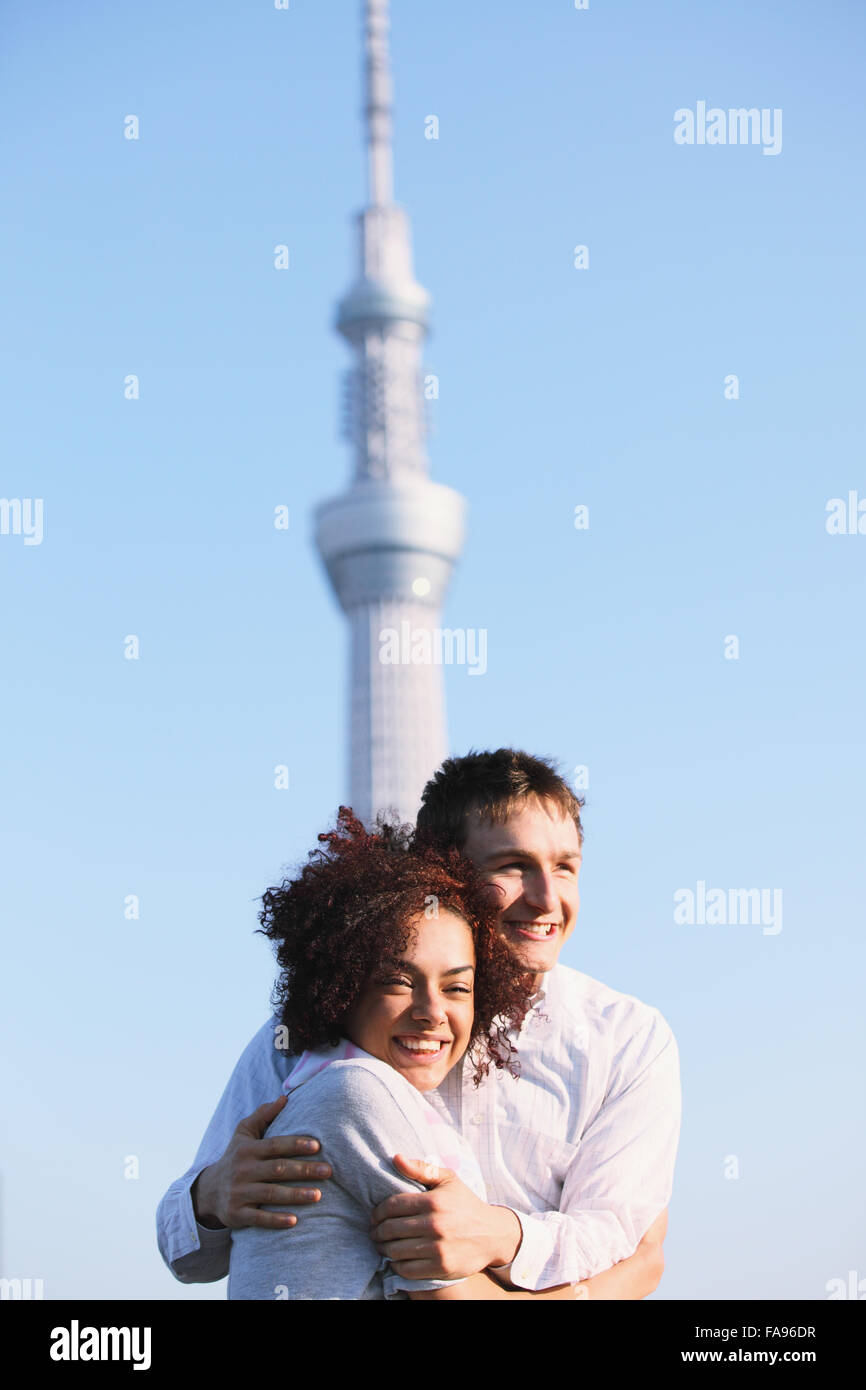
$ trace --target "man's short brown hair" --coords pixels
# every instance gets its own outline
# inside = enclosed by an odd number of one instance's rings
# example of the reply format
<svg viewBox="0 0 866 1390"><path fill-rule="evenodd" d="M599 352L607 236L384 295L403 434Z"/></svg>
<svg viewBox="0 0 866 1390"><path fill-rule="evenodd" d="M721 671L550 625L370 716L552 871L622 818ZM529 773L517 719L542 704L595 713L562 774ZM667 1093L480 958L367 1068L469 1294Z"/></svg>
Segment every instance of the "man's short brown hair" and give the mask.
<svg viewBox="0 0 866 1390"><path fill-rule="evenodd" d="M585 800L574 794L550 759L532 756L520 750L501 748L494 751L472 752L463 757L447 759L425 786L416 824L418 838L429 841L441 848L463 848L474 816L493 823L503 823L516 807L533 797L554 803L565 817L571 816L577 828L579 840L583 844L583 831L580 815Z"/></svg>

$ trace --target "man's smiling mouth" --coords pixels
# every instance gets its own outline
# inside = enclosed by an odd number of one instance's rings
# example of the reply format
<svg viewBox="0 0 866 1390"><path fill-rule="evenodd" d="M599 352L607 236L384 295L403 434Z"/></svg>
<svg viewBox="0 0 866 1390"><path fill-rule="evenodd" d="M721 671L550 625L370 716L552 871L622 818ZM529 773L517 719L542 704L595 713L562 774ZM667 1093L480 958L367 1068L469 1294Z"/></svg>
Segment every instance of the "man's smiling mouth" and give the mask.
<svg viewBox="0 0 866 1390"><path fill-rule="evenodd" d="M558 929L560 923L541 923L515 921L503 923L509 928L516 931L527 939L535 941L542 941L551 939Z"/></svg>

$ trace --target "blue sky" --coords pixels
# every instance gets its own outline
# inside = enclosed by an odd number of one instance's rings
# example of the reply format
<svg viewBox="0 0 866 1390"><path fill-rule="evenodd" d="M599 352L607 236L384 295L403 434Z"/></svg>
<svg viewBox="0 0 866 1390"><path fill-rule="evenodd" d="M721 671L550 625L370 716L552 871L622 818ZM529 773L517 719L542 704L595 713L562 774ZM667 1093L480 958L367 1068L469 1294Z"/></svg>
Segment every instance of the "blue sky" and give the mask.
<svg viewBox="0 0 866 1390"><path fill-rule="evenodd" d="M827 501L866 491L863 442L863 10L853 3L602 3L393 3L397 197L413 217L416 275L434 298L427 367L441 379L430 450L434 477L468 497L470 534L443 615L447 625L488 631L488 673L446 670L451 751L511 743L589 769L582 917L565 962L661 1008L680 1041L685 1112L661 1297L823 1298L828 1280L866 1271L861 1193L865 535L828 535ZM45 499L43 543L1 534L3 767L3 1274L44 1278L46 1297L223 1298L223 1286L183 1288L161 1266L152 1232L161 1192L187 1165L237 1055L266 1015L273 970L267 944L254 936L257 896L305 853L344 797L346 635L310 542L312 507L345 486L351 461L337 430L345 348L331 322L354 269L354 214L363 204L359 0L293 0L287 12L262 3L24 5L5 6L0 174L6 193L2 496ZM674 144L674 111L697 105L782 110L782 149ZM784 927L675 925L674 893L708 887L782 889ZM274 245L290 247L290 270L273 269ZM274 765L289 766L289 790L273 789ZM140 660L123 659L126 635L140 637ZM292 513L287 533L271 524L279 503ZM123 138L126 115L139 116L140 139ZM140 897L140 919L123 917L127 894ZM576 505L589 506L589 530L574 529ZM124 399L127 375L139 376L140 399ZM439 116L439 140L424 139L427 115ZM574 269L577 244L589 246L589 269Z"/></svg>

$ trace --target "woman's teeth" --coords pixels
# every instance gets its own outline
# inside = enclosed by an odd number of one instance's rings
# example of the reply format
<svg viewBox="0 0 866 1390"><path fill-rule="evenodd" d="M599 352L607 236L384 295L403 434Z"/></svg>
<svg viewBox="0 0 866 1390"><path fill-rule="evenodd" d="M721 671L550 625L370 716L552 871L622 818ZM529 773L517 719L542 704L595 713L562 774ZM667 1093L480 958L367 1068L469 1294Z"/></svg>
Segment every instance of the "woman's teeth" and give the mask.
<svg viewBox="0 0 866 1390"><path fill-rule="evenodd" d="M442 1040L410 1038L396 1038L397 1042L403 1047L410 1051L418 1053L436 1053L440 1051L443 1044Z"/></svg>

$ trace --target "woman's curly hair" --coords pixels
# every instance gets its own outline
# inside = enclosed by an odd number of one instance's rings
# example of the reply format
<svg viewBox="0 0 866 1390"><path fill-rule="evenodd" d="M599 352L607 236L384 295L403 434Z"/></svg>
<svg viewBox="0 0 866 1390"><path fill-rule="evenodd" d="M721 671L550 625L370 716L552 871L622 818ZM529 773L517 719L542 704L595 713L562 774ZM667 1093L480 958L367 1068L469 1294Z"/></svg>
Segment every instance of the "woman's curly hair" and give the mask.
<svg viewBox="0 0 866 1390"><path fill-rule="evenodd" d="M345 1016L376 969L400 958L414 936L413 921L444 908L462 917L470 928L475 948L474 1019L469 1046L474 1052L476 1086L492 1065L518 1074L508 1028L520 1026L530 1005L531 981L502 940L497 929L498 910L484 891L484 882L475 867L456 850L442 851L413 839L410 829L379 819L375 833L368 833L349 808L340 807L336 829L317 836L323 848L311 851L299 875L263 893L259 930L273 942L280 971L272 1000L287 1031L293 1053L339 1041Z"/></svg>

